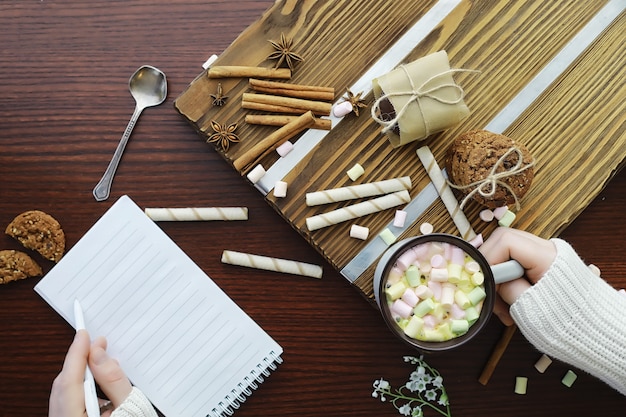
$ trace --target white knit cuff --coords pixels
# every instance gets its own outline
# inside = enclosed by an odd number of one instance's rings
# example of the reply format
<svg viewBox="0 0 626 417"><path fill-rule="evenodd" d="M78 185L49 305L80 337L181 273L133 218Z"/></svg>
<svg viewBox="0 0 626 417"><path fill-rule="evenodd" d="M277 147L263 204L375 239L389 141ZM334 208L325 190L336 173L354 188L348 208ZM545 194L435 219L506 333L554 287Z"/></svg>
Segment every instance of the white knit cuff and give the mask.
<svg viewBox="0 0 626 417"><path fill-rule="evenodd" d="M112 412L111 417L158 417L152 405L145 395L137 388L133 387L131 392L121 405Z"/></svg>
<svg viewBox="0 0 626 417"><path fill-rule="evenodd" d="M556 259L539 282L523 293L511 307L510 312L523 335L539 350L557 359L575 366L606 382L621 393L626 395L626 298L599 277L593 274L568 243L559 239L552 239L557 249Z"/></svg>

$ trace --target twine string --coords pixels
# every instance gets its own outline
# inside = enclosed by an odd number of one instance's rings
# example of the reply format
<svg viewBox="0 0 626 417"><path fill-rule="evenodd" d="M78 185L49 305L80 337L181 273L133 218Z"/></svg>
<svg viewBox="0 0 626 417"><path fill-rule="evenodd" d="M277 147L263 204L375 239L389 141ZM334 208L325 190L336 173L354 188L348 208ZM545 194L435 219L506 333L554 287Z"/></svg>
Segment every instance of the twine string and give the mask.
<svg viewBox="0 0 626 417"><path fill-rule="evenodd" d="M405 65L400 66L408 80L410 85L410 90L405 91L385 93L374 102L371 109L372 118L377 122L383 126L382 133L386 133L393 128L407 111L411 103L415 102L421 116L424 125L425 137L431 134L430 128L421 103L421 98L429 98L444 104L454 105L462 102L465 96L465 92L460 86L455 83L443 83L430 88L426 88L428 84L437 78L442 76L459 72L466 72L479 73L480 71L465 69L449 69L434 75L429 78L416 88L414 81L411 77ZM408 100L400 109L396 111L394 119L388 120L383 119L380 109L380 103L384 100L388 100L392 97L400 97L402 96L409 96ZM446 88L452 88L459 94L455 99L448 99L437 93Z"/></svg>
<svg viewBox="0 0 626 417"><path fill-rule="evenodd" d="M464 191L468 189L473 188L464 198L460 204L462 210L466 203L477 194L487 199L491 198L495 193L498 185L504 188L514 197L516 209L520 209L519 199L517 195L510 185L506 183L503 179L517 175L530 168L536 164L534 160L524 165L522 151L517 147L512 147L499 158L492 168L489 174L484 179L465 185L457 185L453 184L448 180L448 185L453 188ZM504 169L504 164L507 158L513 154L517 154L517 162L509 170L505 169L501 172L497 172L501 165Z"/></svg>

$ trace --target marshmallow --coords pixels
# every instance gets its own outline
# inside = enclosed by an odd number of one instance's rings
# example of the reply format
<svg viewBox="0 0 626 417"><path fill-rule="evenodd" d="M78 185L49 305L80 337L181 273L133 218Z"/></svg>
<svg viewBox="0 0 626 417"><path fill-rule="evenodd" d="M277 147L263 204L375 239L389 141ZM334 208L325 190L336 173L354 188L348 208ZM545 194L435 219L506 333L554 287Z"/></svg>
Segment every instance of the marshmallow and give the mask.
<svg viewBox="0 0 626 417"><path fill-rule="evenodd" d="M415 292L412 288L407 288L403 294L401 298L404 302L412 308L416 306L419 301L419 299Z"/></svg>
<svg viewBox="0 0 626 417"><path fill-rule="evenodd" d="M430 272L430 277L431 281L440 282L444 282L448 281L448 272L447 268L435 268L433 267Z"/></svg>
<svg viewBox="0 0 626 417"><path fill-rule="evenodd" d="M418 303L413 310L414 314L419 317L423 317L424 316L435 308L435 304L431 298L428 298Z"/></svg>
<svg viewBox="0 0 626 417"><path fill-rule="evenodd" d="M479 217L482 221L487 222L491 222L494 218L495 217L493 211L488 209L484 209L479 213Z"/></svg>
<svg viewBox="0 0 626 417"><path fill-rule="evenodd" d="M564 376L561 382L567 387L571 387L576 380L577 376L573 371L569 370L568 370L566 374Z"/></svg>
<svg viewBox="0 0 626 417"><path fill-rule="evenodd" d="M259 164L259 165L255 166L247 175L248 180L254 184L256 184L266 173L266 171L263 166Z"/></svg>
<svg viewBox="0 0 626 417"><path fill-rule="evenodd" d="M441 298L440 302L442 307L447 310L451 309L452 305L454 304L455 296L455 285L450 283L443 283L442 286L442 291Z"/></svg>
<svg viewBox="0 0 626 417"><path fill-rule="evenodd" d="M428 288L433 292L433 297L438 301L441 297L441 293L442 289L441 284L440 282L436 282L431 280L427 284Z"/></svg>
<svg viewBox="0 0 626 417"><path fill-rule="evenodd" d="M552 362L552 359L547 356L548 355L543 354L542 355L539 359L535 364L534 366L538 372L543 373L545 372Z"/></svg>
<svg viewBox="0 0 626 417"><path fill-rule="evenodd" d="M364 169L360 164L356 163L352 168L347 171L347 174L352 181L356 181L360 176L364 174Z"/></svg>
<svg viewBox="0 0 626 417"><path fill-rule="evenodd" d="M293 150L294 146L290 141L287 141L277 147L276 152L280 155L278 156L284 157L290 152Z"/></svg>
<svg viewBox="0 0 626 417"><path fill-rule="evenodd" d="M465 308L466 320L471 324L472 324L477 320L478 320L480 314L476 307L473 306L466 309Z"/></svg>
<svg viewBox="0 0 626 417"><path fill-rule="evenodd" d="M514 220L515 220L516 216L513 212L509 211L507 211L498 221L498 225L502 227L510 227Z"/></svg>
<svg viewBox="0 0 626 417"><path fill-rule="evenodd" d="M346 115L352 112L353 108L352 104L348 101L343 101L334 106L333 111L333 115L338 118L344 117Z"/></svg>
<svg viewBox="0 0 626 417"><path fill-rule="evenodd" d="M471 292L467 294L467 296L471 303L475 306L479 303L486 297L486 293L482 287L481 287L476 286Z"/></svg>
<svg viewBox="0 0 626 417"><path fill-rule="evenodd" d="M500 220L505 215L508 210L508 206L502 206L494 209L493 212L494 217L496 220Z"/></svg>
<svg viewBox="0 0 626 417"><path fill-rule="evenodd" d="M404 318L408 318L411 314L413 310L413 308L402 300L403 299L396 299L392 305L390 309L393 313L395 313L401 317Z"/></svg>
<svg viewBox="0 0 626 417"><path fill-rule="evenodd" d="M459 307L464 310L468 308L472 305L470 300L464 292L460 290L457 290L454 295L454 299L456 304Z"/></svg>
<svg viewBox="0 0 626 417"><path fill-rule="evenodd" d="M385 290L386 294L393 300L400 298L406 289L407 288L404 282L400 281Z"/></svg>
<svg viewBox="0 0 626 417"><path fill-rule="evenodd" d="M413 287L417 287L420 285L421 281L421 273L418 267L414 265L410 265L407 269L405 273L405 275L409 284Z"/></svg>
<svg viewBox="0 0 626 417"><path fill-rule="evenodd" d="M527 383L528 379L527 377L523 377L518 376L516 379L514 393L522 395L526 394L527 390Z"/></svg>
<svg viewBox="0 0 626 417"><path fill-rule="evenodd" d="M424 285L419 285L415 290L416 295L421 299L423 299L430 298L434 296L433 291L428 287Z"/></svg>
<svg viewBox="0 0 626 417"><path fill-rule="evenodd" d="M480 234L477 235L472 239L467 243L469 243L476 248L478 248L484 243L483 240L482 234L478 233Z"/></svg>
<svg viewBox="0 0 626 417"><path fill-rule="evenodd" d="M460 319L456 319L451 321L450 328L451 326L451 331L456 334L462 334L466 333L469 329L469 322L466 320Z"/></svg>
<svg viewBox="0 0 626 417"><path fill-rule="evenodd" d="M273 195L276 197L283 198L281 197L286 197L287 193L287 189L288 185L287 182L281 181L277 181L274 186Z"/></svg>
<svg viewBox="0 0 626 417"><path fill-rule="evenodd" d="M413 338L417 338L420 332L424 326L424 320L421 318L413 315L404 329L404 333L409 337Z"/></svg>
<svg viewBox="0 0 626 417"><path fill-rule="evenodd" d="M396 241L396 236L387 228L385 228L379 235L388 247Z"/></svg>
<svg viewBox="0 0 626 417"><path fill-rule="evenodd" d="M426 235L432 233L434 229L433 225L427 222L425 222L420 225L420 232L422 235Z"/></svg>
<svg viewBox="0 0 626 417"><path fill-rule="evenodd" d="M403 210L396 210L394 219L393 224L393 226L398 227L404 227L407 215L407 212Z"/></svg>
<svg viewBox="0 0 626 417"><path fill-rule="evenodd" d="M461 264L451 263L452 264L448 264L447 268L448 274L448 281L455 283L461 281L461 278L463 267Z"/></svg>
<svg viewBox="0 0 626 417"><path fill-rule="evenodd" d="M475 261L468 261L464 266L465 269L468 273L473 274L480 271L480 265Z"/></svg>
<svg viewBox="0 0 626 417"><path fill-rule="evenodd" d="M396 262L399 268L404 269L406 269L405 270L417 260L417 253L410 249L404 252L397 258Z"/></svg>
<svg viewBox="0 0 626 417"><path fill-rule="evenodd" d="M350 237L356 238L358 239L365 240L368 238L369 234L369 228L354 224L351 226L350 233Z"/></svg>
<svg viewBox="0 0 626 417"><path fill-rule="evenodd" d="M431 258L430 265L434 268L445 268L446 266L446 261L444 257L440 254L436 254Z"/></svg>

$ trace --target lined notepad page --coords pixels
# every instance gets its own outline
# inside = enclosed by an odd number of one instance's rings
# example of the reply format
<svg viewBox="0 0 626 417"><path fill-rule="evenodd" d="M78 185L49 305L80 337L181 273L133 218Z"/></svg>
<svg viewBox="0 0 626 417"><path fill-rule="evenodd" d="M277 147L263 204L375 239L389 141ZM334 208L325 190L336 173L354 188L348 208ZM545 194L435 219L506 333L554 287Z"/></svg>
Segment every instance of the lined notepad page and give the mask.
<svg viewBox="0 0 626 417"><path fill-rule="evenodd" d="M217 415L232 402L237 406L275 365L283 349L242 310L128 197L120 198L84 236L34 288L49 304L71 324L75 325L73 314L73 301L78 298L84 310L86 327L92 337L105 336L108 341L108 353L117 359L129 377L166 416L198 416Z"/></svg>

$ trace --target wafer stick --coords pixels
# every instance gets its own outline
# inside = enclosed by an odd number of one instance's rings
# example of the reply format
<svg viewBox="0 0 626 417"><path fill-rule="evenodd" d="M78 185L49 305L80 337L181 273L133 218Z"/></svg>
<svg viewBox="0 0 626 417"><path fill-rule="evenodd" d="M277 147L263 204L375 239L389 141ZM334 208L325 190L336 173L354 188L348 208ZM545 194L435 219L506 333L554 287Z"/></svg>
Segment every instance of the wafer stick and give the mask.
<svg viewBox="0 0 626 417"><path fill-rule="evenodd" d="M337 188L307 193L305 197L307 206L313 206L359 198L375 196L410 189L411 187L411 180L409 176L396 178Z"/></svg>
<svg viewBox="0 0 626 417"><path fill-rule="evenodd" d="M245 78L249 77L283 79L291 79L291 70L288 68L269 68L249 66L212 66L207 72L208 78Z"/></svg>
<svg viewBox="0 0 626 417"><path fill-rule="evenodd" d="M312 111L316 114L323 115L330 115L332 107L332 103L320 101L295 98L266 94L244 93L242 96L242 102L251 103L257 103L278 106L288 108L299 109L301 112Z"/></svg>
<svg viewBox="0 0 626 417"><path fill-rule="evenodd" d="M264 80L250 79L249 82L250 89L260 92L291 97L327 101L333 101L334 99L335 91L333 87L322 87L287 83Z"/></svg>
<svg viewBox="0 0 626 417"><path fill-rule="evenodd" d="M486 385L494 372L497 365L504 353L517 328L517 326L513 324L505 328L502 335L491 354L478 380L482 385Z"/></svg>
<svg viewBox="0 0 626 417"><path fill-rule="evenodd" d="M242 220L248 220L248 207L200 207L198 208L145 208L145 214L154 221L206 221L221 220L225 221Z"/></svg>
<svg viewBox="0 0 626 417"><path fill-rule="evenodd" d="M249 114L245 116L245 122L251 124L271 126L283 126L287 124L297 118L297 116L283 115L257 115ZM311 127L315 129L326 130L331 130L332 126L332 123L330 119L315 118L313 125Z"/></svg>
<svg viewBox="0 0 626 417"><path fill-rule="evenodd" d="M417 149L417 154L428 174L439 195L461 235L466 240L470 240L477 236L461 208L457 200L447 182L441 170L428 146L424 146Z"/></svg>
<svg viewBox="0 0 626 417"><path fill-rule="evenodd" d="M318 278L322 278L322 267L317 265L296 261L246 253L227 250L224 250L220 262L233 265L259 269Z"/></svg>
<svg viewBox="0 0 626 417"><path fill-rule="evenodd" d="M410 201L410 196L407 190L403 190L373 199L338 209L325 213L310 217L306 219L306 224L309 230L312 231L343 222L352 219L364 216L406 203Z"/></svg>
<svg viewBox="0 0 626 417"><path fill-rule="evenodd" d="M312 127L314 120L313 112L308 111L292 121L277 130L256 144L249 150L233 162L234 167L239 171L250 165L256 160L262 157L266 154L274 150L283 143L292 138L307 128Z"/></svg>

